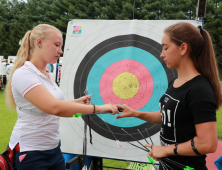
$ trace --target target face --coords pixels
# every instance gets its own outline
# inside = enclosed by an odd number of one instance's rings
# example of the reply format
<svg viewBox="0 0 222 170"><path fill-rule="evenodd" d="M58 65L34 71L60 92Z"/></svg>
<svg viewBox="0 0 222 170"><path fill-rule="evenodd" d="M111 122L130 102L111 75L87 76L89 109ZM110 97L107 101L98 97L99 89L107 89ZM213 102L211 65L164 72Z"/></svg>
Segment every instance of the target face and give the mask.
<svg viewBox="0 0 222 170"><path fill-rule="evenodd" d="M52 73L52 77L54 78L55 81L56 75L56 71L57 71L56 67L57 63L53 64L47 64L46 66L46 70L47 70Z"/></svg>
<svg viewBox="0 0 222 170"><path fill-rule="evenodd" d="M47 64L46 67L47 70L52 73L54 69L53 65L51 64Z"/></svg>
<svg viewBox="0 0 222 170"><path fill-rule="evenodd" d="M179 21L124 21L72 20L68 25L67 34L64 51L62 73L60 86L65 96L66 100L72 100L84 96L87 88L88 94L92 94L91 103L98 105L102 105L107 103L118 104L126 104L136 110L148 112L159 111L159 99L165 93L169 82L178 75L175 70L168 69L160 55L162 50L161 41L164 28ZM93 145L88 142L90 137L87 132L88 141L87 150L87 155L125 160L129 160L143 162L148 162L145 152L126 143L131 142L138 146L138 144L135 139L139 141L143 144L147 144L144 138L151 144L150 136L155 145L160 145L159 136L159 132L161 125L153 124L133 117L129 118L116 119L117 115L103 114L90 116L90 124L92 129ZM61 148L64 153L82 154L83 139L84 133L84 123L88 123L85 117L80 118L61 118L60 127L62 145ZM74 26L82 26L81 34L73 35L73 30ZM120 140L123 150L117 145L116 140ZM188 21L194 25L199 22ZM122 129L128 132L130 135L126 134Z"/></svg>
<svg viewBox="0 0 222 170"><path fill-rule="evenodd" d="M88 94L93 94L91 102L97 105L102 105L107 103L116 104L126 104L136 110L145 111L157 111L159 106L157 104L161 95L165 92L169 82L173 79L174 75L173 71L167 68L160 57L160 53L163 47L158 43L148 38L130 34L132 35L117 36L104 41L99 44L89 51L87 55L84 57L77 70L77 75L82 75L74 77L74 97L77 98L84 95L85 89L88 89ZM144 132L144 137L148 137L145 128L149 129L149 134L152 136L158 132L159 132L161 126L150 123L139 119L133 118L116 119L115 116L108 114L103 114L105 115L90 116L92 122L91 125L92 129L102 136L113 140L117 139L121 141L131 141L135 140L120 129L124 128L128 131L133 134L135 138L139 140L144 139L138 131ZM107 128L102 119L101 116L109 126L110 129ZM111 130L114 134L114 135L109 131Z"/></svg>

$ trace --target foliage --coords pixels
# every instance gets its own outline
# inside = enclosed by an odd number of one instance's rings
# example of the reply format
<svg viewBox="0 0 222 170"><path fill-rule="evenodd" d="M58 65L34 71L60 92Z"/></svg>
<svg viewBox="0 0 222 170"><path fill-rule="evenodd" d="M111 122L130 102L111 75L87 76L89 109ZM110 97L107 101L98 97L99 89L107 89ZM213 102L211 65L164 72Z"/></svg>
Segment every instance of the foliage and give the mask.
<svg viewBox="0 0 222 170"><path fill-rule="evenodd" d="M204 18L205 25L205 29L209 31L210 35L211 35L214 46L215 54L219 64L219 68L221 71L222 67L222 1L216 0L210 0L209 2L208 0L207 10L207 14L205 20Z"/></svg>
<svg viewBox="0 0 222 170"><path fill-rule="evenodd" d="M53 25L61 30L65 41L67 25L70 19L95 19L118 20L130 20L134 19L143 20L196 20L196 8L198 0L27 0L27 2L20 0L0 0L0 40L1 38L0 47L0 55L7 57L10 55L16 55L19 46L18 42L22 39L26 31L30 30L35 26L41 23L47 23ZM210 33L214 45L216 57L219 62L219 69L222 70L222 0L207 0L206 15L204 19L204 26ZM134 1L135 3L135 9L134 6Z"/></svg>

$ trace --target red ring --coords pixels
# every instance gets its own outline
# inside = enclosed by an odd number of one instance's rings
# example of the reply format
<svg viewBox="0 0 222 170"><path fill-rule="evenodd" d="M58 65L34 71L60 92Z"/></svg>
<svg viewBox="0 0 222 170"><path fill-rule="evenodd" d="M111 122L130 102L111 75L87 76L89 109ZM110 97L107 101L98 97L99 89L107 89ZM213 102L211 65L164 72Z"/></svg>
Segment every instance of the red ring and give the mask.
<svg viewBox="0 0 222 170"><path fill-rule="evenodd" d="M130 59L125 59L127 60L122 60L114 63L107 68L104 72L101 78L100 83L100 94L104 102L104 103L119 104L126 104L137 111L147 104L152 95L153 89L153 85L154 85L151 73L149 71L144 65L137 61ZM140 87L137 93L134 97L128 99L124 99L117 97L113 91L112 85L114 80L116 76L124 72L128 72L133 74L138 78Z"/></svg>

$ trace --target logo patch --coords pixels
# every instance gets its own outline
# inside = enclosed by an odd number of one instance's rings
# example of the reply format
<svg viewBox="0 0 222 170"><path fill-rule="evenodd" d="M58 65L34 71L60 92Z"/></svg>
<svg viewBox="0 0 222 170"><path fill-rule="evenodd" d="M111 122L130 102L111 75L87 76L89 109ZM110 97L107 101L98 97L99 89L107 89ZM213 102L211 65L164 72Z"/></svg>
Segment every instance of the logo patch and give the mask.
<svg viewBox="0 0 222 170"><path fill-rule="evenodd" d="M73 26L73 34L81 34L82 30L82 26Z"/></svg>

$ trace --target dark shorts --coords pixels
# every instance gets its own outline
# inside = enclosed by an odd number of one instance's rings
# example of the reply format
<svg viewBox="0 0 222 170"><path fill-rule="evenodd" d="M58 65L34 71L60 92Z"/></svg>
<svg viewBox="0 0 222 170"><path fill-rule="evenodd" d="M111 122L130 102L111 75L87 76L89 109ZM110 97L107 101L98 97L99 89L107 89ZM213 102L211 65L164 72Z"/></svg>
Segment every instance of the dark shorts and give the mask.
<svg viewBox="0 0 222 170"><path fill-rule="evenodd" d="M6 85L7 82L6 75L1 75L2 84L5 85Z"/></svg>
<svg viewBox="0 0 222 170"><path fill-rule="evenodd" d="M60 142L59 145L54 149L46 151L34 151L20 152L18 151L16 152L15 165L14 167L18 168L20 170L62 170L66 170L65 165L65 161L60 148ZM20 156L20 161L19 159Z"/></svg>

